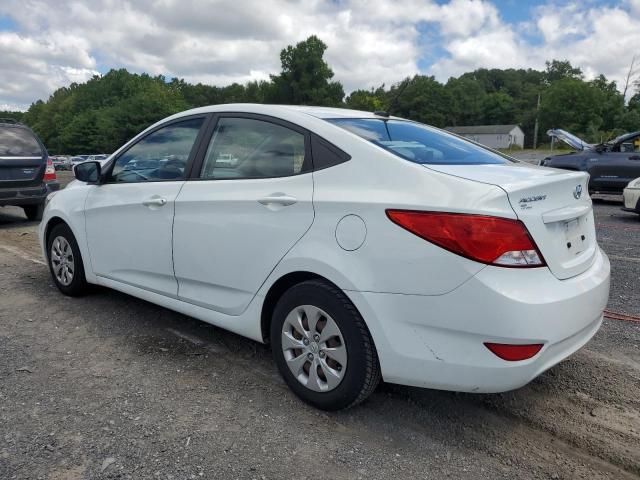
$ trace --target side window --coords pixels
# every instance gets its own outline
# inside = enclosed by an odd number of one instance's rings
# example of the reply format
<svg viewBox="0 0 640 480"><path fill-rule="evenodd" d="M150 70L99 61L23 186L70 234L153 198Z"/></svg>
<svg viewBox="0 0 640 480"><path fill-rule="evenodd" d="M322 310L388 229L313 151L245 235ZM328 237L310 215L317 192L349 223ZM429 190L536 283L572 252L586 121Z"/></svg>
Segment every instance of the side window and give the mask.
<svg viewBox="0 0 640 480"><path fill-rule="evenodd" d="M314 170L318 170L330 167L348 161L351 157L337 147L321 138L313 134L311 135L311 147L313 159L313 166Z"/></svg>
<svg viewBox="0 0 640 480"><path fill-rule="evenodd" d="M201 179L235 179L279 177L295 175L301 173L305 160L305 138L303 134L276 124L254 119L221 117L214 131L205 157L200 175Z"/></svg>
<svg viewBox="0 0 640 480"><path fill-rule="evenodd" d="M131 183L153 181L180 180L185 178L185 168L197 136L204 119L198 118L175 123L159 129L143 138L118 157L108 181L116 183Z"/></svg>

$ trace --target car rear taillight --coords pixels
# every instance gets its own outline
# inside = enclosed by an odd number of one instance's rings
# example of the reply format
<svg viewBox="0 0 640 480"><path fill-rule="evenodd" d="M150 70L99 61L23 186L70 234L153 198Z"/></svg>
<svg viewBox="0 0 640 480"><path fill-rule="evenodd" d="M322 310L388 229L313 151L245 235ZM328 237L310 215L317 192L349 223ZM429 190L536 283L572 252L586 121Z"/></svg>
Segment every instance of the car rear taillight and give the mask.
<svg viewBox="0 0 640 480"><path fill-rule="evenodd" d="M43 180L46 181L53 181L57 179L56 174L56 172L52 161L51 158L48 158L47 161L45 172Z"/></svg>
<svg viewBox="0 0 640 480"><path fill-rule="evenodd" d="M391 221L412 233L451 252L482 263L505 267L538 267L546 265L544 259L524 224L518 220L483 215L405 210L386 210L387 215Z"/></svg>
<svg viewBox="0 0 640 480"><path fill-rule="evenodd" d="M529 359L535 356L542 348L544 344L510 344L488 343L483 344L493 353L500 358L507 361L519 361Z"/></svg>

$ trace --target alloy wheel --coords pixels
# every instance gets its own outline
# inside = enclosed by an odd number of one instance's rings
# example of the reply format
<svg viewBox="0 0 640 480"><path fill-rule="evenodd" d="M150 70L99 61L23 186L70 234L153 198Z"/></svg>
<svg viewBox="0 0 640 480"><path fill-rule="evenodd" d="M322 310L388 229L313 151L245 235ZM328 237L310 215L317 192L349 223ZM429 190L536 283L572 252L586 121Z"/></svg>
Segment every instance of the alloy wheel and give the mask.
<svg viewBox="0 0 640 480"><path fill-rule="evenodd" d="M283 324L281 336L282 340L282 348L287 365L292 373L300 383L311 390L318 392L327 392L336 388L344 377L347 366L347 351L343 336L337 324L327 313L312 305L302 305L293 309L287 316Z"/></svg>
<svg viewBox="0 0 640 480"><path fill-rule="evenodd" d="M64 236L58 236L52 242L50 255L53 272L57 281L64 286L69 286L73 280L75 269L75 263L72 249L70 244Z"/></svg>

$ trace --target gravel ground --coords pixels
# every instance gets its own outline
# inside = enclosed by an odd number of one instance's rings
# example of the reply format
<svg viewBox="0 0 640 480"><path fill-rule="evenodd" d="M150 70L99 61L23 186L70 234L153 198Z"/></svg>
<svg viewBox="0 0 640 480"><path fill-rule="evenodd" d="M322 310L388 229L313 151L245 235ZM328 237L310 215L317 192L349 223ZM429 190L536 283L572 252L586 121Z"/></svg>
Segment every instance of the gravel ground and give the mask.
<svg viewBox="0 0 640 480"><path fill-rule="evenodd" d="M100 288L85 298L69 299L58 293L40 259L34 224L25 221L19 209L0 209L0 479L91 479L95 478L168 479L213 478L263 479L288 478L384 479L393 478L639 478L640 470L640 324L609 320L585 348L518 391L493 395L460 394L383 384L363 406L330 415L300 403L279 378L268 348L209 325L119 293ZM611 258L613 269L610 310L640 315L640 294L636 287L640 272L640 216L620 212L619 198L599 200L595 206L599 241Z"/></svg>

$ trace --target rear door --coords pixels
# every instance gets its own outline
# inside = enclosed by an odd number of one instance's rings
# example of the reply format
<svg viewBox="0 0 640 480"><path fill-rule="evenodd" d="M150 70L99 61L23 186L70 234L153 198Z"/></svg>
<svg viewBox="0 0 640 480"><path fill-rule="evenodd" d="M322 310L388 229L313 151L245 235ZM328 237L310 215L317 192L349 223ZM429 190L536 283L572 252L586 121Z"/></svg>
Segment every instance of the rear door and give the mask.
<svg viewBox="0 0 640 480"><path fill-rule="evenodd" d="M268 117L235 114L219 116L199 166L194 169L194 178L186 182L177 198L173 235L174 267L179 289L179 299L231 315L241 314L275 266L305 233L313 222L314 212L312 202L313 184L308 133L296 126Z"/></svg>
<svg viewBox="0 0 640 480"><path fill-rule="evenodd" d="M0 124L0 188L21 188L41 185L46 167L47 152L44 147L30 130L20 125Z"/></svg>

